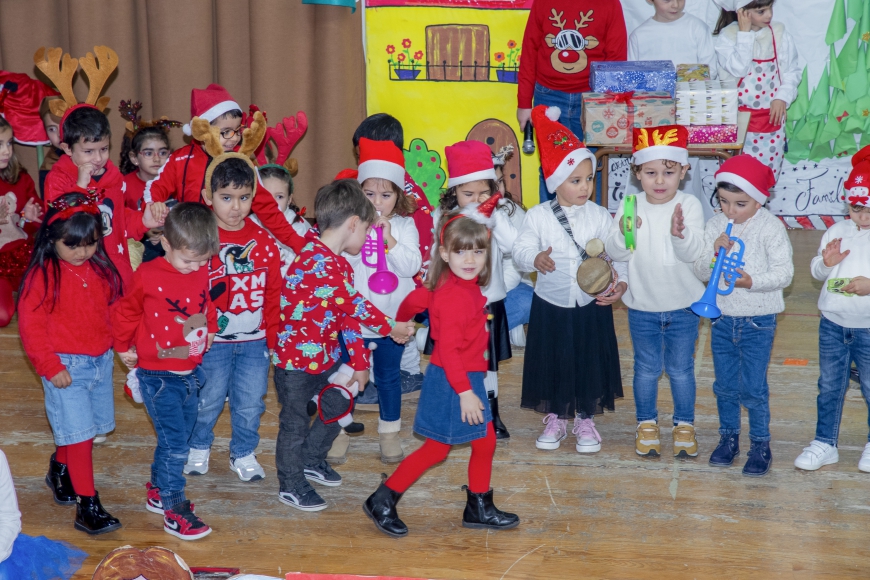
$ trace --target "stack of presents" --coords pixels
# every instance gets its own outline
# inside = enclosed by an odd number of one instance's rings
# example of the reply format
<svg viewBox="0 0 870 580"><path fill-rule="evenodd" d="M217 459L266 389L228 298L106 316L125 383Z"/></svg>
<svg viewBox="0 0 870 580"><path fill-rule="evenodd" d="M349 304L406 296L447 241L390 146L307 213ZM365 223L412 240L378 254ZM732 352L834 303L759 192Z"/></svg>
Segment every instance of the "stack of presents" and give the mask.
<svg viewBox="0 0 870 580"><path fill-rule="evenodd" d="M596 62L591 65L590 85L593 92L583 94L583 125L586 143L593 145L631 145L633 128L678 124L687 126L690 144L724 144L737 142L737 87L734 81L711 80L708 65L675 65L670 61L629 61L625 62Z"/></svg>

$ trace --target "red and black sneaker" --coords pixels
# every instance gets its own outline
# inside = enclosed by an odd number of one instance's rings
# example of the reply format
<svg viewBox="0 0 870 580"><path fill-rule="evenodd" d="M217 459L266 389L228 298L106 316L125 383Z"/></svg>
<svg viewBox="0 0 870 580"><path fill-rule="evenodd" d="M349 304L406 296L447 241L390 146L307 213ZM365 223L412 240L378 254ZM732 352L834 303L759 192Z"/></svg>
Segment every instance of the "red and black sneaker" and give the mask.
<svg viewBox="0 0 870 580"><path fill-rule="evenodd" d="M164 512L164 531L177 537L182 540L194 540L199 539L211 533L211 528L195 515L192 509L192 504L187 500Z"/></svg>
<svg viewBox="0 0 870 580"><path fill-rule="evenodd" d="M147 495L146 508L147 510L157 514L163 515L164 513L163 505L160 494L160 489L152 484L150 481L146 485ZM191 511L195 511L195 505L191 502L190 507Z"/></svg>

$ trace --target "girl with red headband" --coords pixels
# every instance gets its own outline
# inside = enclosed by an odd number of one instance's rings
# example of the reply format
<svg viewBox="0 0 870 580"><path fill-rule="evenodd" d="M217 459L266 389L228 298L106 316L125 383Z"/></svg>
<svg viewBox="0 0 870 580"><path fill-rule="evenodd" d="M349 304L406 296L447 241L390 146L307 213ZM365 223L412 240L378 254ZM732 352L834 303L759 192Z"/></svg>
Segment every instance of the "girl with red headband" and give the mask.
<svg viewBox="0 0 870 580"><path fill-rule="evenodd" d="M112 377L113 357L109 307L121 294L121 277L106 251L103 240L103 226L97 197L80 193L69 193L58 197L49 203L44 222L37 234L29 267L24 274L19 296L19 330L24 348L43 383L46 413L53 432L57 451L51 457L46 481L53 493L53 500L60 505L76 505L75 528L90 534L106 533L121 528L120 522L104 510L94 486L92 447L95 434L111 432L115 427Z"/></svg>

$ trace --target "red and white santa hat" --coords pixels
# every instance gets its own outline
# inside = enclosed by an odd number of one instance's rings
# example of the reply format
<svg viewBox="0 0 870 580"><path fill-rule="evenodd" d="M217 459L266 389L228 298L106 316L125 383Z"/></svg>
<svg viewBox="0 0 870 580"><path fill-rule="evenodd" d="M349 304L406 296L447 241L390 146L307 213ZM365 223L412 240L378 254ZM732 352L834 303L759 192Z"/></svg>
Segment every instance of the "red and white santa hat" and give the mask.
<svg viewBox="0 0 870 580"><path fill-rule="evenodd" d="M745 7L745 6L749 4L754 0L713 0L714 3L724 10L734 12Z"/></svg>
<svg viewBox="0 0 870 580"><path fill-rule="evenodd" d="M203 89L193 89L191 93L191 118L199 117L205 119L210 123L222 115L233 110L242 110L240 106L234 101L229 93L224 87L214 83ZM192 135L190 123L183 126L183 133L187 135Z"/></svg>
<svg viewBox="0 0 870 580"><path fill-rule="evenodd" d="M439 241L442 246L444 242L444 233L450 223L460 218L465 217L485 226L491 231L495 226L495 217L494 212L498 206L507 204L500 193L496 193L482 203L471 203L467 205L456 215L447 220L439 233Z"/></svg>
<svg viewBox="0 0 870 580"><path fill-rule="evenodd" d="M848 178L844 183L846 201L851 205L870 206L870 146L866 146L852 157L852 162L853 168Z"/></svg>
<svg viewBox="0 0 870 580"><path fill-rule="evenodd" d="M561 110L557 107L547 107L543 105L538 105L532 110L531 117L541 158L541 165L548 191L553 194L559 186L565 182L580 162L587 159L591 161L594 168L595 162L594 154L566 127L557 121L561 115Z"/></svg>
<svg viewBox="0 0 870 580"><path fill-rule="evenodd" d="M730 184L740 189L763 206L770 198L770 190L775 185L776 180L772 169L755 158L747 154L741 154L726 160L714 174L717 183L722 182Z"/></svg>
<svg viewBox="0 0 870 580"><path fill-rule="evenodd" d="M391 141L376 141L362 137L359 141L359 162L357 179L361 184L370 178L378 178L385 179L395 184L400 190L404 188L405 178L404 156L402 150Z"/></svg>
<svg viewBox="0 0 870 580"><path fill-rule="evenodd" d="M459 142L445 148L445 155L447 160L449 177L447 186L450 188L474 181L485 180L497 180L493 162L491 148L482 142L471 140Z"/></svg>
<svg viewBox="0 0 870 580"><path fill-rule="evenodd" d="M668 160L677 162L683 165L688 165L688 131L684 126L676 125L664 125L659 127L649 128L633 128L633 161L635 165L641 165L650 161L659 160Z"/></svg>

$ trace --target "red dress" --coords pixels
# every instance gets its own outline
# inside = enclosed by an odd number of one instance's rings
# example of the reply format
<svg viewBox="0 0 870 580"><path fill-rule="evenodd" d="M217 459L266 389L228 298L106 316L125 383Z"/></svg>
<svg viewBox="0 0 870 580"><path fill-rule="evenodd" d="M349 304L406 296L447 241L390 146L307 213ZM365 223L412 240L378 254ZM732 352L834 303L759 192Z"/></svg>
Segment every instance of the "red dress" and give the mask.
<svg viewBox="0 0 870 580"><path fill-rule="evenodd" d="M0 179L0 203L6 203L8 207L8 217L4 223L0 223L0 278L7 279L13 288L17 288L20 283L21 278L29 263L33 239L40 226L39 222L27 222L22 227L19 223L22 211L29 199L33 199L39 204L41 203L36 191L33 179L26 173L22 171L17 182L14 185Z"/></svg>

